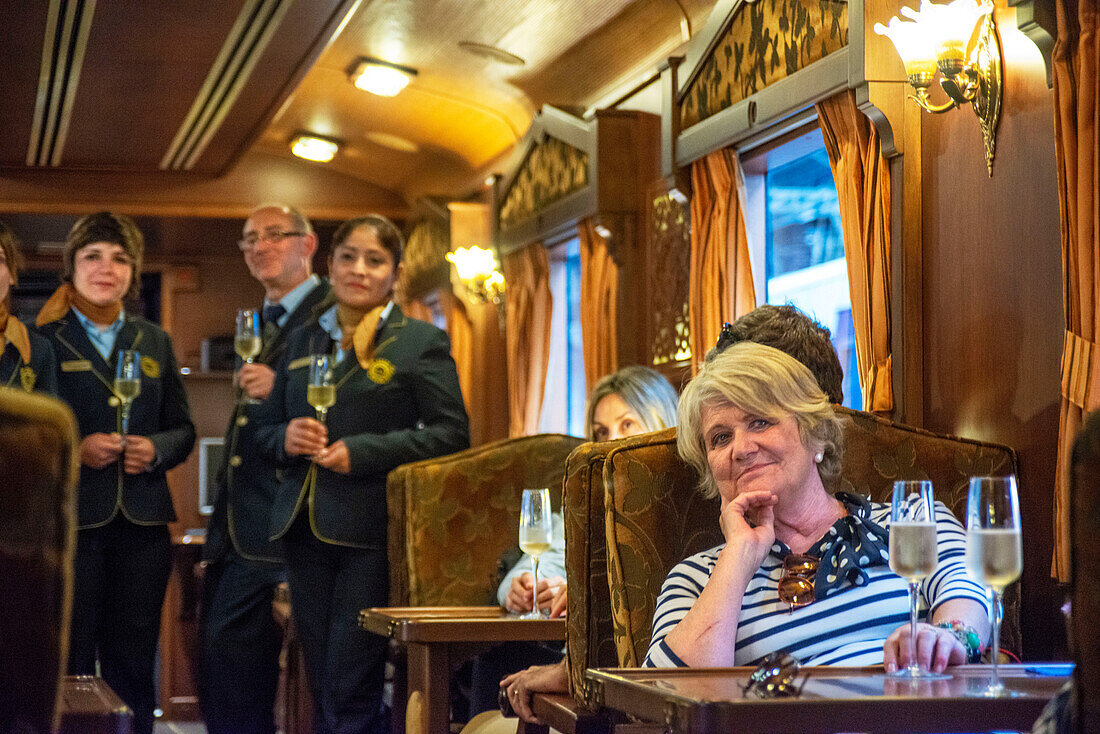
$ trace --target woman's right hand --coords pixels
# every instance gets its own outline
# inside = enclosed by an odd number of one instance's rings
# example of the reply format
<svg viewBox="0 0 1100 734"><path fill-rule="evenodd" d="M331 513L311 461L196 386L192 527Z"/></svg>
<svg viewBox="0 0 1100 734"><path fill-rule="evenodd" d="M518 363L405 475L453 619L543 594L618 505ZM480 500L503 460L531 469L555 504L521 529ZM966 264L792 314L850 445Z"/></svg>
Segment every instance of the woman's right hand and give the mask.
<svg viewBox="0 0 1100 734"><path fill-rule="evenodd" d="M123 441L121 435L117 433L92 433L82 439L80 446L80 457L81 463L94 469L101 469L118 460L123 450Z"/></svg>
<svg viewBox="0 0 1100 734"><path fill-rule="evenodd" d="M328 443L326 426L314 418L304 417L291 419L286 429L284 447L287 454L293 456L313 456L326 447Z"/></svg>
<svg viewBox="0 0 1100 734"><path fill-rule="evenodd" d="M724 501L720 517L720 525L728 546L740 548L747 552L748 556L755 559L754 571L763 562L775 540L774 517L774 507L778 501L777 496L769 491L750 491L739 495L728 502Z"/></svg>
<svg viewBox="0 0 1100 734"><path fill-rule="evenodd" d="M563 659L560 663L530 667L525 670L506 676L500 683L500 687L505 691L513 709L520 718L529 723L541 723L535 715L531 707L533 693L568 693L568 673L567 662Z"/></svg>

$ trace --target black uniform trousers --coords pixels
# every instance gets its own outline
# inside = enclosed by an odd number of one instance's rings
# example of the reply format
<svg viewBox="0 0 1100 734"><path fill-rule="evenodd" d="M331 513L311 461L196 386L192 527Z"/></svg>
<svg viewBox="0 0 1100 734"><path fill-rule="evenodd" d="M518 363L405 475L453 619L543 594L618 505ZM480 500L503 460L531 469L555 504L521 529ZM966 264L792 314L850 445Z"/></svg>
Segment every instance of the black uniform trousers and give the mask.
<svg viewBox="0 0 1100 734"><path fill-rule="evenodd" d="M284 537L294 621L304 655L307 675L314 700L314 734L380 734L389 730L388 715L383 711L382 698L387 640L357 627L358 614L362 609L387 605L388 598L388 567L386 549L361 549L326 543L316 538L309 525L308 510L304 509Z"/></svg>
<svg viewBox="0 0 1100 734"><path fill-rule="evenodd" d="M279 672L279 659L283 634L271 611L275 586L286 579L286 571L282 565L244 559L231 548L221 560L207 565L203 581L199 695L203 715L209 734L271 734L275 733L274 708Z"/></svg>
<svg viewBox="0 0 1100 734"><path fill-rule="evenodd" d="M157 696L154 685L154 670L160 627L161 611L172 564L170 538L167 525L137 525L124 518L121 513L104 526L78 530L74 566L75 578L68 674L94 675L97 652L102 677L115 693L134 710L134 734L152 734Z"/></svg>

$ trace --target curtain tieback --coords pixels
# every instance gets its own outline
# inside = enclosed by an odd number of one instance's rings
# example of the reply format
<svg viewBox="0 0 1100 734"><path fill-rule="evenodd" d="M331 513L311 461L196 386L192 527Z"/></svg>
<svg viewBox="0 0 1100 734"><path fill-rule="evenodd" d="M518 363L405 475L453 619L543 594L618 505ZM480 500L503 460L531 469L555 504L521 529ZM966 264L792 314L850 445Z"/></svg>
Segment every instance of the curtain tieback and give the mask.
<svg viewBox="0 0 1100 734"><path fill-rule="evenodd" d="M1100 407L1100 344L1088 340L1066 329L1063 349L1061 382L1062 396L1083 410L1092 410Z"/></svg>

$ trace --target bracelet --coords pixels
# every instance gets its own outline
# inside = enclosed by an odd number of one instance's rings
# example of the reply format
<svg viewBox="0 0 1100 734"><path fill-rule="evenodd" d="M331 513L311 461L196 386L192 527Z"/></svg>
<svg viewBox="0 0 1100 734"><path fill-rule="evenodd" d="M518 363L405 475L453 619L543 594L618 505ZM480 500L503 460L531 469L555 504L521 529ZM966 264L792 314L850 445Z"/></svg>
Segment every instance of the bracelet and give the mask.
<svg viewBox="0 0 1100 734"><path fill-rule="evenodd" d="M975 629L959 620L951 620L938 623L934 626L947 630L953 634L965 648L967 653L967 663L973 664L981 661L982 647L979 636Z"/></svg>

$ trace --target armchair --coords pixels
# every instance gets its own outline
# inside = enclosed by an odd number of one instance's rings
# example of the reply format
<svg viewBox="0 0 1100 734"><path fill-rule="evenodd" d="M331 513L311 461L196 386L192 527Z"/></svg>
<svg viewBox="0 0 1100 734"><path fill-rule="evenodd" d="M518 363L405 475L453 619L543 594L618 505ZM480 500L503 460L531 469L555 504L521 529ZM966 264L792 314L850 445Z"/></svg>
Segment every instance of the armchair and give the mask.
<svg viewBox="0 0 1100 734"><path fill-rule="evenodd" d="M0 387L0 559L0 684L0 731L56 731L60 685L68 653L68 638L73 586L72 564L75 547L75 517L78 463L76 426L71 410L55 399Z"/></svg>
<svg viewBox="0 0 1100 734"><path fill-rule="evenodd" d="M656 598L667 572L684 557L720 543L718 500L703 500L696 489L696 477L676 452L674 428L617 442L581 446L570 458L564 491L569 589L569 639L567 643L572 691L579 702L592 703L584 678L585 667L640 666L648 647ZM846 418L845 461L836 489L863 492L878 501L888 501L894 479L929 478L935 483L936 497L963 518L969 475L1017 472L1017 456L1010 447L929 432L862 412L837 407ZM1014 653L1020 650L1019 589L1016 583L1006 593L1001 645Z"/></svg>
<svg viewBox="0 0 1100 734"><path fill-rule="evenodd" d="M501 553L517 543L520 500L523 488L551 487L552 504L559 505L567 455L583 440L555 433L496 441L447 456L406 464L392 471L387 478L387 505L389 514L390 606L468 606L495 604L497 565Z"/></svg>

